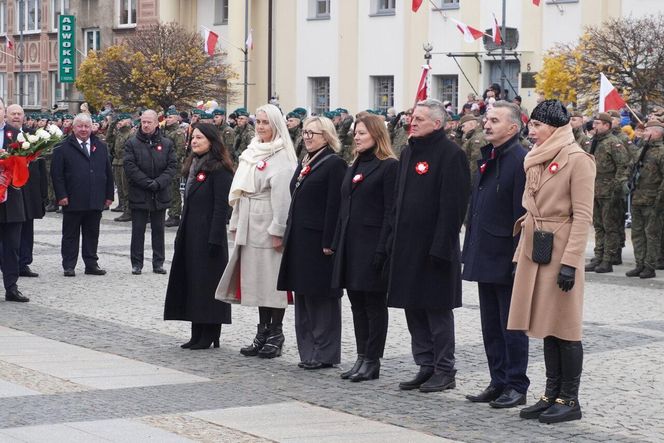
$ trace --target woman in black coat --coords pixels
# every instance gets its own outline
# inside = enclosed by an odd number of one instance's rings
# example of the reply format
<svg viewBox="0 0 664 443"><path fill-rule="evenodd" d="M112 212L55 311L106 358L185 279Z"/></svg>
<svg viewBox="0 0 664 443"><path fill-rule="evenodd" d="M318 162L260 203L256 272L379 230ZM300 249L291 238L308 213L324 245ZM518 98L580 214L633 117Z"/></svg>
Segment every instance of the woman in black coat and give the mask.
<svg viewBox="0 0 664 443"><path fill-rule="evenodd" d="M341 346L341 289L331 289L331 282L333 263L332 244L338 217L341 182L348 166L337 154L340 148L333 123L325 117L311 117L305 123L303 133L307 154L297 168L291 182L292 198L284 240L284 251L279 273L277 290L295 291L295 323L297 342L301 360L299 366L308 369L328 368L340 362Z"/></svg>
<svg viewBox="0 0 664 443"><path fill-rule="evenodd" d="M231 306L215 299L215 291L228 260L228 247L226 231L229 192L232 181L232 161L216 127L210 124L196 124L192 134L192 153L183 165L183 176L187 178L183 212L175 242L175 251L166 295L164 319L192 321L191 339L181 347L192 349L208 349L213 342L215 347L219 347L221 324L231 324Z"/></svg>
<svg viewBox="0 0 664 443"><path fill-rule="evenodd" d="M352 309L358 358L354 366L349 370L341 374L341 378L356 382L379 378L380 359L383 355L388 324L387 285L381 276L386 257L387 222L394 202L394 188L398 162L391 149L389 135L382 119L377 116L369 114L358 118L355 125L356 159L347 171L342 183L340 215L334 242L335 258L332 286L336 288L346 288Z"/></svg>

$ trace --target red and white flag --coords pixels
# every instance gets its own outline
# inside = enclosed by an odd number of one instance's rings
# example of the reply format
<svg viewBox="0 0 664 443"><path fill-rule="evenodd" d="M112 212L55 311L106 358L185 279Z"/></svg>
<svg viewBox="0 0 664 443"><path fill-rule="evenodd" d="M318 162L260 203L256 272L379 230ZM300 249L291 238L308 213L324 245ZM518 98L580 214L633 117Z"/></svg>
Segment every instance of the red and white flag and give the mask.
<svg viewBox="0 0 664 443"><path fill-rule="evenodd" d="M422 65L422 69L423 69L420 81L418 87L416 95L415 102L416 103L420 101L428 99L428 75L431 68L429 65Z"/></svg>
<svg viewBox="0 0 664 443"><path fill-rule="evenodd" d="M601 74L600 83L599 108L599 112L605 112L609 110L619 110L625 107L626 103L615 88L602 72Z"/></svg>
<svg viewBox="0 0 664 443"><path fill-rule="evenodd" d="M412 3L411 8L413 12L417 12L421 5L423 1L424 0L412 0Z"/></svg>
<svg viewBox="0 0 664 443"><path fill-rule="evenodd" d="M247 50L253 50L254 47L253 42L253 29L250 29L247 39L245 43L245 46Z"/></svg>
<svg viewBox="0 0 664 443"><path fill-rule="evenodd" d="M532 2L535 6L539 6L540 4L540 0L532 0Z"/></svg>
<svg viewBox="0 0 664 443"><path fill-rule="evenodd" d="M202 27L204 34L203 33L204 43L204 50L209 56L213 56L215 52L216 45L219 37L216 33L205 27Z"/></svg>
<svg viewBox="0 0 664 443"><path fill-rule="evenodd" d="M496 17L494 13L493 16L494 19L492 31L493 37L493 41L496 46L500 46L502 43L502 39L499 25Z"/></svg>
<svg viewBox="0 0 664 443"><path fill-rule="evenodd" d="M462 22L456 20L452 18L450 18L456 25L457 29L464 35L464 39L467 43L471 43L476 40L483 37L485 34L481 31L466 24Z"/></svg>
<svg viewBox="0 0 664 443"><path fill-rule="evenodd" d="M6 37L6 49L9 50L13 50L14 46L13 42L8 38L10 37Z"/></svg>

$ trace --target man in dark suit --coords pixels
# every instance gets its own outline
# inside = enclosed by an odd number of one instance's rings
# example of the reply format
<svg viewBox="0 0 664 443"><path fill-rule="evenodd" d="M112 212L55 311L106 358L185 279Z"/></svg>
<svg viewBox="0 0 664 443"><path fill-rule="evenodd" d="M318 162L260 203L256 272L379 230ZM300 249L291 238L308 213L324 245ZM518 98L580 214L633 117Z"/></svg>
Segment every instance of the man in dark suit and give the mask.
<svg viewBox="0 0 664 443"><path fill-rule="evenodd" d="M63 209L63 230L61 250L64 275L70 277L75 276L75 268L78 257L79 239L82 235L82 257L85 264L85 274L96 275L103 275L107 272L98 266L97 248L102 210L110 206L114 197L114 185L110 160L106 144L92 134L92 122L89 115L82 113L75 117L72 126L72 132L53 152L51 174L57 202Z"/></svg>
<svg viewBox="0 0 664 443"><path fill-rule="evenodd" d="M524 158L528 152L518 143L521 126L521 110L516 104L498 100L487 113L484 131L486 140L491 143L481 148L482 157L478 162L478 169L472 196L462 259L464 264L463 279L478 282L480 312L483 338L491 380L489 386L477 395L466 395L467 399L473 402L489 403L493 408L510 408L525 403L529 380L526 374L528 362L528 337L521 331L507 331L507 325L513 282L513 257L519 238L512 236L514 223L526 212L521 203L525 185Z"/></svg>
<svg viewBox="0 0 664 443"><path fill-rule="evenodd" d="M400 383L399 388L403 390L419 389L423 393L455 388L455 336L453 309L461 306L461 281L459 233L466 213L470 188L468 161L463 151L446 137L443 129L446 113L441 101L430 99L418 103L413 113L411 124L412 135L401 155L396 186L395 210L391 220L390 264L388 306L404 308L411 339L412 351L415 362L420 368L419 373L411 380Z"/></svg>
<svg viewBox="0 0 664 443"><path fill-rule="evenodd" d="M19 253L22 223L26 221L22 189L9 186L6 191L6 199L0 203L0 248L2 252L0 256L0 266L2 270L4 287L6 292L5 297L6 301L28 302L29 298L25 297L18 289L17 283L19 275ZM5 123L5 107L4 102L0 97L0 148L9 151L9 145L15 140L19 130ZM1 182L4 177L0 177Z"/></svg>

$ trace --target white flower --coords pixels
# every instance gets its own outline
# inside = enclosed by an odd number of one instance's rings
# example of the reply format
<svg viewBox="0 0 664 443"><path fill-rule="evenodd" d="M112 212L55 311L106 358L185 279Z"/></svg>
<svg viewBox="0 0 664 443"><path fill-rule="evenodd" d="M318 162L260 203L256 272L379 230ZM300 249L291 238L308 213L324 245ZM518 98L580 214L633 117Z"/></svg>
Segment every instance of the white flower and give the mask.
<svg viewBox="0 0 664 443"><path fill-rule="evenodd" d="M23 142L21 147L23 148L21 149L29 149L31 145L30 144L30 143L26 141L27 142Z"/></svg>
<svg viewBox="0 0 664 443"><path fill-rule="evenodd" d="M56 134L55 133L55 129L58 127L52 124L51 125L47 125L49 126L45 129L52 135Z"/></svg>
<svg viewBox="0 0 664 443"><path fill-rule="evenodd" d="M35 135L41 139L45 140L49 140L51 138L51 134L45 130L40 128L36 130Z"/></svg>
<svg viewBox="0 0 664 443"><path fill-rule="evenodd" d="M54 125L52 125L54 129L54 130L53 134L58 137L62 137L63 133L61 129L58 127Z"/></svg>
<svg viewBox="0 0 664 443"><path fill-rule="evenodd" d="M38 136L35 134L28 134L27 137L28 142L33 143L35 143L39 141L39 136Z"/></svg>
<svg viewBox="0 0 664 443"><path fill-rule="evenodd" d="M21 143L25 142L26 140L22 132L20 133L19 133L17 137L17 141Z"/></svg>

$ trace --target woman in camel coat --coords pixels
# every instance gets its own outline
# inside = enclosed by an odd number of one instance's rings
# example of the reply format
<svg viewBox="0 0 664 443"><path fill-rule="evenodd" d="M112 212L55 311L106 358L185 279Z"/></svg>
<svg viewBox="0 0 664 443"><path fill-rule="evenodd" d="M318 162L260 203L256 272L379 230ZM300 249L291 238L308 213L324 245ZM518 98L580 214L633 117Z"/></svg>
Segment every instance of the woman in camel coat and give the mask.
<svg viewBox="0 0 664 443"><path fill-rule="evenodd" d="M541 103L533 111L529 125L530 133L537 143L525 158L526 182L523 203L527 213L515 224L515 234L522 232L514 258L517 264L507 329L524 331L531 337L544 339L544 355L547 379L545 395L534 405L521 411L522 418L538 418L541 422L552 423L582 418L577 398L583 359L582 340L582 322L585 252L589 228L592 221L595 169L594 159L576 144L565 108L558 100L548 100ZM552 255L548 264L539 264L533 261L533 237L536 230L554 232Z"/></svg>

